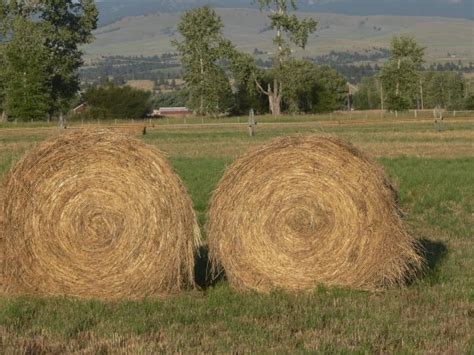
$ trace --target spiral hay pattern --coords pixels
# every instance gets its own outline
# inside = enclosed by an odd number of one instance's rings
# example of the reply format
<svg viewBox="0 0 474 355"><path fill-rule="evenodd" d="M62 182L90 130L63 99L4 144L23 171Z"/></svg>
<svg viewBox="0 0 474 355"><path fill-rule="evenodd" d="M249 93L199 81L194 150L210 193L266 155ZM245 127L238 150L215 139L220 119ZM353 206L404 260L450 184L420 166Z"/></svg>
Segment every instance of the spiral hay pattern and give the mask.
<svg viewBox="0 0 474 355"><path fill-rule="evenodd" d="M165 295L194 284L194 254L200 243L200 233L190 199L182 183L161 153L133 138L111 131L81 131L63 135L45 142L28 154L13 167L6 180L3 213L3 230L1 243L4 253L2 263L3 283L9 293L22 293L40 295L67 295L82 298L117 299L121 298L132 299Z"/></svg>
<svg viewBox="0 0 474 355"><path fill-rule="evenodd" d="M208 218L207 233L211 258L218 265L223 268L232 286L239 290L255 290L264 292L277 288L295 291L313 288L319 284L369 290L376 290L395 285L402 285L419 270L422 265L416 241L405 231L396 204L394 191L381 168L348 143L332 137L288 137L275 140L241 157L226 172L213 196Z"/></svg>

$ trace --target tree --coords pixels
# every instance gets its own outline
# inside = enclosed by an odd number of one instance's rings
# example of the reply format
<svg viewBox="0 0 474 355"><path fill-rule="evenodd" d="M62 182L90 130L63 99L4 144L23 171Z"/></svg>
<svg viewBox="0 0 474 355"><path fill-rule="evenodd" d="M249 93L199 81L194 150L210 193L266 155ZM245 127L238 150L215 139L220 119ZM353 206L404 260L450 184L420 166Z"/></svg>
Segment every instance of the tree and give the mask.
<svg viewBox="0 0 474 355"><path fill-rule="evenodd" d="M79 87L79 81L77 75L77 70L82 64L82 51L78 48L84 44L89 43L92 39L92 32L96 27L98 14L97 9L93 0L0 0L0 27L5 35L18 30L14 25L19 18L27 20L33 19L40 26L44 40L43 46L47 49L49 57L46 62L48 67L46 71L49 75L48 79L51 90L51 103L49 111L50 116L59 113L60 124L64 125L62 118L64 113Z"/></svg>
<svg viewBox="0 0 474 355"><path fill-rule="evenodd" d="M302 60L296 60L292 59L285 63L282 72L287 78L282 94L283 104L290 112L295 113L303 112L307 113L328 112L340 109L344 107L347 94L346 85L346 79L328 66L323 66Z"/></svg>
<svg viewBox="0 0 474 355"><path fill-rule="evenodd" d="M232 50L232 46L229 41L225 39L222 33L223 24L221 18L208 6L188 11L181 18L178 29L184 40L173 42L181 56L186 84L189 94L189 106L196 112L203 115L208 114L213 115L226 112L231 109L232 104L230 83L224 70L222 64Z"/></svg>
<svg viewBox="0 0 474 355"><path fill-rule="evenodd" d="M285 77L282 73L284 69L284 65L291 55L291 51L290 44L292 43L297 46L304 49L307 43L309 35L315 31L318 23L312 19L306 19L300 20L294 15L288 13L297 9L296 4L296 0L258 0L261 11L266 10L270 11L269 16L271 28L277 32L274 41L276 48L276 52L274 60L273 75L273 83L268 83L266 91L257 79L256 84L259 91L268 97L270 111L276 116L281 115L281 106Z"/></svg>
<svg viewBox="0 0 474 355"><path fill-rule="evenodd" d="M468 110L474 110L474 94L470 93L472 94L468 94L468 95L465 99L464 108Z"/></svg>
<svg viewBox="0 0 474 355"><path fill-rule="evenodd" d="M433 108L439 107L449 109L462 109L465 105L465 101L466 81L461 74L454 72L428 72L423 74L423 80L425 83L425 99L426 107Z"/></svg>
<svg viewBox="0 0 474 355"><path fill-rule="evenodd" d="M359 86L359 90L355 93L354 98L354 105L356 109L360 110L364 110L381 109L381 93L380 82L376 76L372 76L370 77L363 77Z"/></svg>
<svg viewBox="0 0 474 355"><path fill-rule="evenodd" d="M88 107L93 118L118 118L122 119L139 118L143 118L150 113L152 108L151 97L151 92L135 89L128 86L121 87L109 82L106 86L89 88L83 95L84 100Z"/></svg>
<svg viewBox="0 0 474 355"><path fill-rule="evenodd" d="M153 100L153 107L157 109L161 107L181 107L186 105L187 96L188 96L185 90L176 90L174 91L164 92L156 95Z"/></svg>
<svg viewBox="0 0 474 355"><path fill-rule="evenodd" d="M424 48L420 47L412 37L406 36L394 37L391 42L391 56L389 60L383 67L380 74L381 79L385 96L384 100L388 109L397 111L408 109L413 102L413 98L417 96L417 92L420 85L420 72L421 66L424 61Z"/></svg>
<svg viewBox="0 0 474 355"><path fill-rule="evenodd" d="M235 89L235 114L247 114L251 108L259 112L267 112L268 105L263 100L262 94L256 90L255 82L265 80L265 73L257 67L255 60L251 55L234 50L233 50L229 58L230 67Z"/></svg>
<svg viewBox="0 0 474 355"><path fill-rule="evenodd" d="M49 57L48 51L44 46L44 41L43 32L41 28L42 24L33 22L27 19L21 17L14 20L12 26L13 32L11 40L5 48L4 59L5 57L5 65L3 70L4 88L4 107L9 116L15 119L24 120L40 120L45 119L51 104L51 89L48 79L48 69L47 65Z"/></svg>
<svg viewBox="0 0 474 355"><path fill-rule="evenodd" d="M5 56L5 48L6 46L0 42L0 117L2 121L6 121L5 102L5 82L6 84L5 69L7 64Z"/></svg>

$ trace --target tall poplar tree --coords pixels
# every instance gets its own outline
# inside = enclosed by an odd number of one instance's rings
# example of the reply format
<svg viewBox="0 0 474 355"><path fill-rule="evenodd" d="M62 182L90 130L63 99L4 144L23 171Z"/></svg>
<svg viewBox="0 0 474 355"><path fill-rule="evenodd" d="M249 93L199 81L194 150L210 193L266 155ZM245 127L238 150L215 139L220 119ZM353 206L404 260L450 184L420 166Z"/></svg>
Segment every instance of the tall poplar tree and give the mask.
<svg viewBox="0 0 474 355"><path fill-rule="evenodd" d="M420 72L424 59L424 48L419 46L412 36L401 36L399 37L394 37L391 42L391 56L389 60L383 67L380 74L380 78L382 82L383 90L385 96L384 100L387 109L399 111L408 109L417 95L418 89L421 89L421 76Z"/></svg>
<svg viewBox="0 0 474 355"><path fill-rule="evenodd" d="M296 0L257 0L261 11L265 10L269 11L270 27L277 32L274 39L276 47L276 52L274 60L273 75L273 83L268 83L266 90L257 79L256 84L259 91L268 96L270 111L277 116L281 114L281 105L285 83L284 68L291 56L291 49L290 45L293 44L301 48L305 48L310 34L316 30L317 22L311 18L302 20L298 19L296 15L290 15L290 12L297 10Z"/></svg>
<svg viewBox="0 0 474 355"><path fill-rule="evenodd" d="M3 85L4 89L4 108L11 118L22 120L40 120L45 119L51 104L51 87L49 81L48 64L49 54L44 45L44 39L40 24L35 23L25 18L19 17L13 21L13 33L12 38L5 50L4 56L5 60L2 77L5 80Z"/></svg>
<svg viewBox="0 0 474 355"><path fill-rule="evenodd" d="M184 76L189 94L188 106L201 115L209 114L213 115L229 111L232 105L232 93L229 80L223 68L222 63L232 51L232 44L222 35L223 24L221 19L211 7L206 6L185 12L181 19L177 29L183 38L182 42L177 41L173 42L180 54L184 72Z"/></svg>

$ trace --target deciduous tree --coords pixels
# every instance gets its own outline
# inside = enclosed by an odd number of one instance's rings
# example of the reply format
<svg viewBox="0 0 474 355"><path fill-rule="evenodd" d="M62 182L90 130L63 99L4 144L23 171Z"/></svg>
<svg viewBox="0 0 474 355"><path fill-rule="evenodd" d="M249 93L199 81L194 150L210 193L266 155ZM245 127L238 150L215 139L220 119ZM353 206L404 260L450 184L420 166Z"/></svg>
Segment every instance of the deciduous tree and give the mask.
<svg viewBox="0 0 474 355"><path fill-rule="evenodd" d="M301 48L305 48L310 34L316 30L317 22L311 18L302 20L297 18L293 13L291 16L290 12L296 10L296 0L258 0L261 11L265 10L269 11L270 27L277 32L274 39L276 50L273 71L273 83L268 83L265 89L258 80L256 83L258 89L268 97L270 111L277 116L281 114L281 106L284 87L286 77L283 75L284 65L291 56L291 49L290 45L293 44Z"/></svg>
<svg viewBox="0 0 474 355"><path fill-rule="evenodd" d="M70 101L77 92L79 85L77 70L82 64L82 53L80 46L92 41L92 31L96 28L98 13L94 0L0 0L0 28L7 38L12 38L18 30L17 19L32 20L42 30L41 37L44 38L43 45L49 54L46 63L51 97L51 103L49 109L49 115L58 113L60 117L60 122L63 126L62 116Z"/></svg>
<svg viewBox="0 0 474 355"><path fill-rule="evenodd" d="M302 60L292 60L287 61L282 69L283 74L287 79L283 91L283 103L289 112L296 113L303 112L307 113L328 112L341 109L344 107L347 94L345 78L334 70L327 66L323 66Z"/></svg>
<svg viewBox="0 0 474 355"><path fill-rule="evenodd" d="M99 87L94 87L90 88L84 93L83 97L88 107L93 118L121 118L125 119L136 118L143 118L150 112L152 107L151 96L151 92L144 91L132 88L128 86L120 87L112 83L108 83L107 85Z"/></svg>
<svg viewBox="0 0 474 355"><path fill-rule="evenodd" d="M45 119L51 104L51 90L48 68L49 53L44 45L45 39L41 28L42 24L33 22L23 17L18 17L13 21L12 26L13 32L11 40L5 48L3 72L2 76L4 91L4 108L10 118L21 120L40 120Z"/></svg>
<svg viewBox="0 0 474 355"><path fill-rule="evenodd" d="M420 72L421 66L424 61L424 48L419 46L412 36L401 36L399 37L394 37L391 42L391 56L389 60L383 67L380 74L381 79L385 96L384 100L388 109L397 111L408 109L416 96L420 85Z"/></svg>
<svg viewBox="0 0 474 355"><path fill-rule="evenodd" d="M189 94L189 107L199 114L209 114L213 115L229 111L232 106L232 94L230 84L222 65L223 61L228 57L233 48L231 44L222 34L223 24L221 19L211 7L207 6L188 11L182 17L177 29L183 37L182 41L173 42L180 54L184 72L184 76Z"/></svg>

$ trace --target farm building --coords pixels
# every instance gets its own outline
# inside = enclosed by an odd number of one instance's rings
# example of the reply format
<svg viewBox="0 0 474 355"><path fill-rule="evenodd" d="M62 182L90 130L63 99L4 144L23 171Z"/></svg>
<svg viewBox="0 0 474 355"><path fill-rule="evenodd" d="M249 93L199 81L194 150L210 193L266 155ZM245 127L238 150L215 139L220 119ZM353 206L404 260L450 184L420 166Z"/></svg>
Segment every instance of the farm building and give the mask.
<svg viewBox="0 0 474 355"><path fill-rule="evenodd" d="M185 107L163 107L158 110L154 110L153 115L154 116L177 117L181 117L188 116L192 114L192 111Z"/></svg>
<svg viewBox="0 0 474 355"><path fill-rule="evenodd" d="M87 110L87 105L84 103L83 103L72 109L72 112L75 114L81 114L86 112Z"/></svg>

